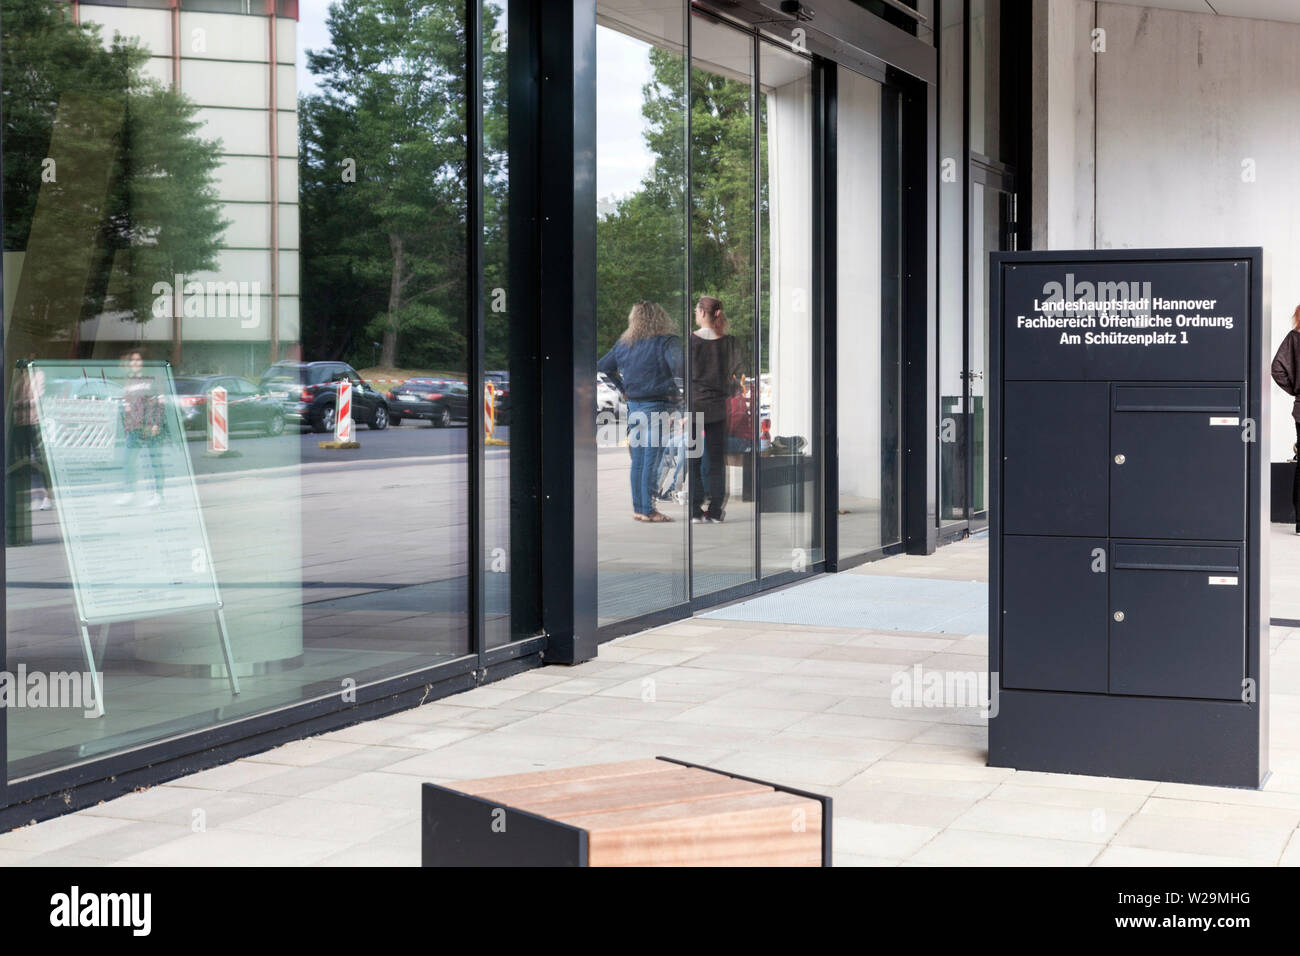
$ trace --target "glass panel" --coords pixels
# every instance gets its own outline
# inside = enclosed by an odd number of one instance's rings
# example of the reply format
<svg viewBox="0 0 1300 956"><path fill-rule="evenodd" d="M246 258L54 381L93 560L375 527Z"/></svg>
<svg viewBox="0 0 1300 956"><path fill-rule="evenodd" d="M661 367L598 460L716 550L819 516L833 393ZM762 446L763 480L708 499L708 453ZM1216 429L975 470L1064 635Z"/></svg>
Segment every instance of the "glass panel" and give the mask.
<svg viewBox="0 0 1300 956"><path fill-rule="evenodd" d="M882 309L882 243L884 180L882 165L882 88L878 83L843 68L838 70L836 98L837 228L838 275L836 336L838 443L839 464L838 545L841 559L869 552L900 541L901 457L900 453L901 361L897 309Z"/></svg>
<svg viewBox="0 0 1300 956"><path fill-rule="evenodd" d="M971 509L974 515L987 513L988 464L987 455L989 426L985 400L985 375L988 364L989 293L988 287L989 253L1007 249L1010 194L976 182L972 185L971 234L971 287L972 319L970 327L970 413L967 428L973 442Z"/></svg>
<svg viewBox="0 0 1300 956"><path fill-rule="evenodd" d="M803 570L823 558L820 509L821 465L819 394L818 329L813 273L814 231L813 209L814 109L811 61L763 41L760 45L760 129L762 262L759 485L763 574Z"/></svg>
<svg viewBox="0 0 1300 956"><path fill-rule="evenodd" d="M308 699L349 698L356 687L466 654L467 486L465 428L413 427L434 416L432 402L398 410L387 383L421 373L465 381L465 7L456 1L404 6L402 29L380 28L390 14L360 1L304 6L305 19L260 20L272 44L248 46L249 17L219 12L180 15L204 20L206 51L181 50L179 69L147 46L165 15L142 7L82 5L77 26L61 4L3 0L4 222L7 668L93 684L89 671L103 675L103 716L85 719L83 700L7 711L9 774L21 778ZM253 397L228 406L230 429L223 444L210 389L176 381L234 376L253 382ZM339 377L367 382L352 393L353 449L320 448L337 414ZM239 685L237 697L225 662L227 645ZM116 30L140 45L105 43Z"/></svg>
<svg viewBox="0 0 1300 956"><path fill-rule="evenodd" d="M1003 141L1004 132L1010 132L1010 127L1003 129L1002 119L1000 71L1001 55L1001 0L971 0L970 11L970 148L972 153L983 155L996 161L1009 161Z"/></svg>
<svg viewBox="0 0 1300 956"><path fill-rule="evenodd" d="M940 32L939 135L940 162L939 185L939 321L938 344L939 409L939 517L940 527L961 525L966 519L967 491L966 483L965 390L965 199L964 186L968 167L964 137L964 59L965 55L963 2L941 3L942 28Z"/></svg>
<svg viewBox="0 0 1300 956"><path fill-rule="evenodd" d="M597 4L597 348L599 375L596 390L599 623L606 624L686 602L687 454L683 398L684 356L683 341L689 309L686 285L686 68L683 7L675 4L628 8L621 4Z"/></svg>
<svg viewBox="0 0 1300 956"><path fill-rule="evenodd" d="M490 648L540 632L540 596L536 591L538 577L534 506L535 479L526 464L534 456L514 448L511 436L515 406L512 400L512 382L520 382L525 370L536 365L532 360L533 338L527 329L511 322L511 303L509 247L509 135L512 123L508 99L511 61L523 51L510 52L509 39L511 12L508 0L484 0L482 7L482 43L483 281L485 449L484 490L485 643ZM525 434L536 403L524 402L521 412ZM512 534L517 521L525 533Z"/></svg>
<svg viewBox="0 0 1300 956"><path fill-rule="evenodd" d="M699 437L691 464L692 521L697 521L692 537L693 594L700 595L755 579L753 479L761 384L754 379L755 285L755 138L753 104L753 41L749 36L699 15L692 16L691 158L691 281L696 300L695 325L691 340L691 412Z"/></svg>

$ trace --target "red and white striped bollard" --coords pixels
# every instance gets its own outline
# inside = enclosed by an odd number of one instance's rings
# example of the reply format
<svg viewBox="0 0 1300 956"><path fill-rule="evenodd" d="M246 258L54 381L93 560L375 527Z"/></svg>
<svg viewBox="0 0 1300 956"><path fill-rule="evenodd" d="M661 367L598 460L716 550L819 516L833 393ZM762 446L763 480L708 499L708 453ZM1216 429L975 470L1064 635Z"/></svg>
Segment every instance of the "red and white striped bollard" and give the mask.
<svg viewBox="0 0 1300 956"><path fill-rule="evenodd" d="M352 399L352 386L347 379L339 381L336 405L335 428L335 441L340 442L353 442Z"/></svg>
<svg viewBox="0 0 1300 956"><path fill-rule="evenodd" d="M212 454L223 454L229 450L228 429L228 397L226 388L218 386L211 390L208 403L208 451Z"/></svg>

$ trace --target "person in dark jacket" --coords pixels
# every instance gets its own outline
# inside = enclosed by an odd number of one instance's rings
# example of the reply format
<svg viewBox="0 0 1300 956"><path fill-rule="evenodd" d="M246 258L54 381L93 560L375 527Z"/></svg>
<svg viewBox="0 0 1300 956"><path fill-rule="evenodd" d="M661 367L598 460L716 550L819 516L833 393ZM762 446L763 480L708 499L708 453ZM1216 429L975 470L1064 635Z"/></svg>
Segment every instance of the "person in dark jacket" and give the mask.
<svg viewBox="0 0 1300 956"><path fill-rule="evenodd" d="M1284 338L1277 351L1271 367L1272 377L1280 388L1295 399L1292 410L1292 418L1296 422L1297 436L1297 445L1300 446L1300 305L1292 315L1293 328ZM1298 462L1293 487L1293 503L1296 509L1296 533L1300 535L1300 462Z"/></svg>
<svg viewBox="0 0 1300 956"><path fill-rule="evenodd" d="M728 403L742 389L744 370L743 353L735 338L727 333L727 321L720 299L702 295L696 307L697 328L691 337L693 411L696 422L703 425L704 455L708 464L707 511L704 504L705 492L701 455L690 458L692 522L697 523L717 523L723 520L726 501L726 476L725 451L728 426Z"/></svg>
<svg viewBox="0 0 1300 956"><path fill-rule="evenodd" d="M612 348L598 363L598 370L609 377L626 398L628 411L628 437L631 454L630 480L635 520L656 523L673 520L656 509L654 495L664 452L664 443L671 413L679 404L683 360L681 338L674 332L674 323L664 308L652 302L642 301L633 305L628 318L628 326Z"/></svg>

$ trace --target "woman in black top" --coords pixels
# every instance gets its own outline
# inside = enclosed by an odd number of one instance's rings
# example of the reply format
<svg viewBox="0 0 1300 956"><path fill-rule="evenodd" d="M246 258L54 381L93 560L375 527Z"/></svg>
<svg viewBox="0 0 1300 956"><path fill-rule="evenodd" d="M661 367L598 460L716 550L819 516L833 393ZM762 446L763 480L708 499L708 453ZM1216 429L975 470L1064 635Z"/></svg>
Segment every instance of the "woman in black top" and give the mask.
<svg viewBox="0 0 1300 956"><path fill-rule="evenodd" d="M743 355L735 338L726 333L727 323L722 304L717 298L702 296L696 307L697 328L691 337L693 404L696 426L703 425L704 453L708 458L707 511L704 506L705 492L701 475L702 458L698 456L690 458L692 521L696 523L714 523L723 521L726 498L726 477L725 452L729 400L740 392L743 379Z"/></svg>
<svg viewBox="0 0 1300 956"><path fill-rule="evenodd" d="M1272 378L1287 394L1294 397L1292 416L1296 423L1297 437L1297 448L1300 449L1300 305L1293 314L1293 329L1287 334L1277 351L1271 367ZM1298 461L1293 486L1293 503L1296 510L1296 533L1300 535L1300 461Z"/></svg>

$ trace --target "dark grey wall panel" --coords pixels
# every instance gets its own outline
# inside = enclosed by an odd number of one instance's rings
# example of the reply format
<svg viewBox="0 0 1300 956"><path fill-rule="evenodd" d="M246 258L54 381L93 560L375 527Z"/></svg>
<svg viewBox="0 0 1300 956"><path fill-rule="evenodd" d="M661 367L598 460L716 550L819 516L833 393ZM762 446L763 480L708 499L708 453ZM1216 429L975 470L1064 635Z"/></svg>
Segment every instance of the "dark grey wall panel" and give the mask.
<svg viewBox="0 0 1300 956"><path fill-rule="evenodd" d="M1008 382L1006 386L1006 415L1003 433L1003 489L1007 522L1004 529L1009 534L1107 535L1107 495L1109 387L1103 383Z"/></svg>
<svg viewBox="0 0 1300 956"><path fill-rule="evenodd" d="M1106 693L1108 681L1108 650L1106 634L1094 624L1107 613L1106 538L1041 537L1007 536L1003 539L1004 597L1003 611L1002 684L1008 688Z"/></svg>

